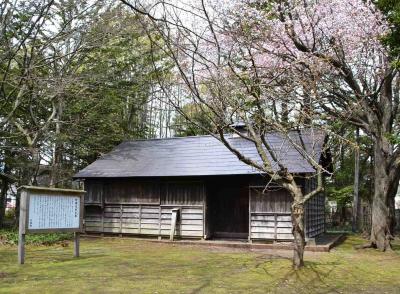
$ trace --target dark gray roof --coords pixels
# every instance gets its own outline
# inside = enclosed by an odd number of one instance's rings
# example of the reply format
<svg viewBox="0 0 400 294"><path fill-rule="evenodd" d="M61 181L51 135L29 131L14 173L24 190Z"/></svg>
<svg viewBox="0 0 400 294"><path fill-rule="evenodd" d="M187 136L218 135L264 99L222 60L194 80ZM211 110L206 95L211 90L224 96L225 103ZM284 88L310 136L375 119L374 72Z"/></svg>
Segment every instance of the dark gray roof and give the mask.
<svg viewBox="0 0 400 294"><path fill-rule="evenodd" d="M149 177L182 176L230 175L255 174L260 172L242 162L218 140L211 136L195 136L176 138L140 140L123 142L109 153L94 162L76 174L73 178L114 177ZM310 173L316 171L288 141L285 137L277 133L271 133L266 136L268 142L277 153L279 157L291 173ZM316 161L320 160L325 135L321 132L308 130L302 132L303 142ZM227 140L245 155L256 161L261 162L253 143L242 138L227 135ZM297 133L292 132L290 136L299 139Z"/></svg>

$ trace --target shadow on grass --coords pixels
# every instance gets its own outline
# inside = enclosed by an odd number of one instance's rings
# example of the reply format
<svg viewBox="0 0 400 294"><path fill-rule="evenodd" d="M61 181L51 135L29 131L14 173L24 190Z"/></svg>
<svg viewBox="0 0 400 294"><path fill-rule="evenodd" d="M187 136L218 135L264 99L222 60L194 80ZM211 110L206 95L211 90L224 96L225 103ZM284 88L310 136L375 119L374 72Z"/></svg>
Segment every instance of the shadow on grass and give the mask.
<svg viewBox="0 0 400 294"><path fill-rule="evenodd" d="M307 289L308 293L313 293L313 290L318 289L318 293L341 293L340 289L336 286L330 285L326 282L336 267L342 263L337 261L325 262L316 262L306 261L303 269L297 270L292 269L282 278L281 278L279 283L282 284L286 283L289 281L299 289ZM325 268L321 271L320 267Z"/></svg>
<svg viewBox="0 0 400 294"><path fill-rule="evenodd" d="M71 254L54 255L40 256L27 256L26 258L30 260L32 260L32 262L39 263L57 262L61 263L75 261L79 262L80 261L95 259L99 258L108 257L108 255L102 254L97 254L88 256L86 255L82 255L77 258L73 256L73 255L72 251Z"/></svg>

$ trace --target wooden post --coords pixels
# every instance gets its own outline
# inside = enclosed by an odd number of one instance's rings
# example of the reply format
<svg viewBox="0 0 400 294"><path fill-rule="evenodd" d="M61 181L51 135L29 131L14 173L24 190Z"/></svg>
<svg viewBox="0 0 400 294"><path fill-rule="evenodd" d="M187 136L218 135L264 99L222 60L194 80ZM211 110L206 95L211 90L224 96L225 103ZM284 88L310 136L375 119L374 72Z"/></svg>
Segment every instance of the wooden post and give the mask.
<svg viewBox="0 0 400 294"><path fill-rule="evenodd" d="M142 225L141 223L142 219L141 221L142 215L142 207L139 203L139 209L138 222L139 220L138 227L138 233L141 234L141 225Z"/></svg>
<svg viewBox="0 0 400 294"><path fill-rule="evenodd" d="M80 248L79 250L80 240L80 234L79 232L75 232L74 235L74 257L79 257L79 252Z"/></svg>
<svg viewBox="0 0 400 294"><path fill-rule="evenodd" d="M25 234L23 234L19 233L18 250L18 263L21 264L19 265L24 264L25 254Z"/></svg>
<svg viewBox="0 0 400 294"><path fill-rule="evenodd" d="M102 206L101 223L102 225L101 230L102 228L101 232L101 236L104 237L104 221L105 215L104 217L105 213L105 205Z"/></svg>
<svg viewBox="0 0 400 294"><path fill-rule="evenodd" d="M121 203L120 208L120 215L119 226L120 224L119 229L119 237L122 237L122 225L123 217L122 219L123 215L123 207Z"/></svg>
<svg viewBox="0 0 400 294"><path fill-rule="evenodd" d="M179 208L173 208L172 210L171 221L170 236L170 240L173 241L178 217L179 217Z"/></svg>
<svg viewBox="0 0 400 294"><path fill-rule="evenodd" d="M248 221L249 222L248 227L248 242L251 243L252 243L251 235L252 227L251 223L252 217L251 212L252 214L251 205L251 188L249 185L248 190L248 196L249 200L248 205L248 212L249 216Z"/></svg>
<svg viewBox="0 0 400 294"><path fill-rule="evenodd" d="M203 233L202 240L206 240L207 238L207 229L206 229L208 225L207 210L207 200L205 186L203 182L202 184L202 188L203 206Z"/></svg>
<svg viewBox="0 0 400 294"><path fill-rule="evenodd" d="M19 223L19 231L18 252L18 263L20 264L24 264L25 256L25 237L27 210L27 192L23 190L20 194L20 202Z"/></svg>
<svg viewBox="0 0 400 294"><path fill-rule="evenodd" d="M162 214L162 210L161 205L160 203L159 210L159 214L158 218L159 222L158 235L158 240L161 240L162 239L161 234L161 230Z"/></svg>

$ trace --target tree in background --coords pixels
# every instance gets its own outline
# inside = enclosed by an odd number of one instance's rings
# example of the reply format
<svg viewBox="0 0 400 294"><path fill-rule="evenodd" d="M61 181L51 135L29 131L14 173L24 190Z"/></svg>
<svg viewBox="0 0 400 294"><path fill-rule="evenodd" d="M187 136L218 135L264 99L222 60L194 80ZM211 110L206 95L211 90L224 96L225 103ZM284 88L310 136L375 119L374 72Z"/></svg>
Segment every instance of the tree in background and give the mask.
<svg viewBox="0 0 400 294"><path fill-rule="evenodd" d="M88 38L98 45L87 54L84 64L80 65L76 72L76 82L71 84L68 101L63 118L63 130L58 138L64 145L64 179L68 182L73 171L86 166L124 140L150 137L157 127L151 103L154 98L155 79L168 75L168 64L164 64L163 56L152 47L148 37L142 28L142 20L139 16L128 13L120 7L115 7L101 14L98 21L92 25L88 33ZM153 62L160 64L156 72L153 67ZM153 34L154 39L158 37Z"/></svg>
<svg viewBox="0 0 400 294"><path fill-rule="evenodd" d="M87 28L92 20L99 10L98 6L93 4L89 5L84 1L79 2L65 1L44 1L35 3L29 2L17 1L13 3L7 2L2 6L3 28L1 52L2 52L1 65L3 69L0 84L1 93L0 100L2 105L0 119L0 127L4 128L9 131L18 142L15 146L20 147L21 156L28 159L29 164L24 170L21 180L21 184L36 184L41 160L41 151L51 134L55 123L57 129L68 86L75 78L75 70L84 59L85 53L91 45L86 42L85 37ZM8 138L6 145L13 145L12 138Z"/></svg>
<svg viewBox="0 0 400 294"><path fill-rule="evenodd" d="M176 136L181 137L201 135L206 135L210 132L204 130L210 130L214 133L217 131L213 130L213 126L209 118L210 112L208 115L204 113L198 105L194 103L189 103L181 106L183 114L177 113L173 121L173 129ZM185 118L188 116L189 120Z"/></svg>
<svg viewBox="0 0 400 294"><path fill-rule="evenodd" d="M327 180L326 187L326 193L328 199L337 203L337 210L335 218L340 226L345 225L346 217L346 208L350 205L355 205L354 200L355 187L354 182L356 165L355 164L357 154L356 150L359 149L360 162L359 175L358 195L361 200L369 205L372 203L373 183L373 172L372 165L373 163L372 142L369 137L364 134L360 136L357 146L354 146L356 139L355 131L351 128L344 126L340 123L336 123L337 133L341 133L342 137L347 139L350 144L339 145L339 147L333 145L332 154L335 154L336 156L333 162L335 172L331 178ZM356 226L357 230L362 229L360 216L361 212L359 210Z"/></svg>
<svg viewBox="0 0 400 294"><path fill-rule="evenodd" d="M168 74L168 64L164 63L162 55L156 52L142 28L143 20L112 3L102 2L50 0L37 2L7 1L0 5L1 34L0 41L0 168L1 177L0 222L4 211L5 198L11 187L11 178L14 185L33 184L67 187L71 185L71 177L76 170L90 163L125 139L151 137L165 121L159 123L158 119L167 120L152 105L157 89L155 83L156 77ZM154 62L158 64L157 72L153 66Z"/></svg>
<svg viewBox="0 0 400 294"><path fill-rule="evenodd" d="M3 161L2 166L3 172L16 176L18 184L37 184L37 177L41 170L41 161L47 159L42 156L42 151L45 149L55 124L57 129L59 118L65 98L66 89L74 76L76 65L83 60L84 55L89 46L85 39L85 35L87 28L99 10L99 3L88 4L84 1L56 1L51 0L37 2L13 1L5 1L0 7L1 28L0 43L0 127L4 135L1 140ZM1 195L7 195L6 191L2 191ZM3 183L3 187L8 188L8 185Z"/></svg>
<svg viewBox="0 0 400 294"><path fill-rule="evenodd" d="M392 57L393 67L400 68L399 58L400 54L400 2L396 0L372 0L376 5L384 14L391 27L390 33L383 38L383 42L390 48L390 53Z"/></svg>

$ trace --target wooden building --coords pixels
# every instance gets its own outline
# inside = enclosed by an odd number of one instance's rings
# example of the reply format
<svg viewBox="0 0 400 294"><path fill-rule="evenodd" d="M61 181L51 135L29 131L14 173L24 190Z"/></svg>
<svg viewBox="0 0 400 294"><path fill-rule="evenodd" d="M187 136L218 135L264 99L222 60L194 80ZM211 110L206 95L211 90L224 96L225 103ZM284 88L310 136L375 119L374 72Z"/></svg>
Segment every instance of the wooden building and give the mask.
<svg viewBox="0 0 400 294"><path fill-rule="evenodd" d="M237 159L221 142L210 136L161 139L139 140L125 142L75 175L76 179L83 180L86 192L85 203L85 230L89 233L129 234L168 237L172 230L176 237L205 239L216 238L233 238L255 240L293 240L290 209L291 197L284 189L272 184L267 186L268 178ZM279 134L267 134L267 141L276 151L289 171L296 174L299 183L306 193L314 188L316 182L314 168ZM307 237L311 238L325 232L325 195L321 193L308 201L306 205L305 221ZM322 151L324 136L320 133L308 131L302 135L302 139L317 161L325 160ZM231 135L228 139L231 144L256 161L258 156L253 143Z"/></svg>

